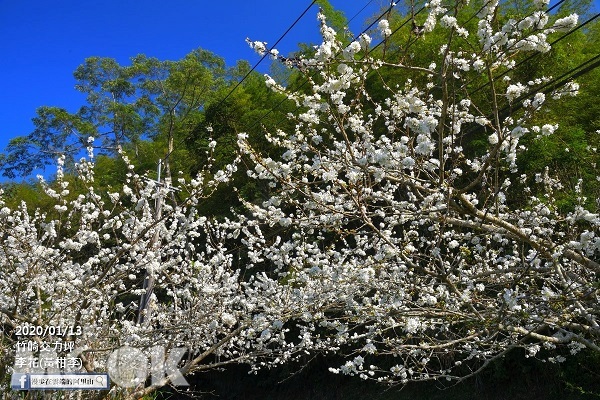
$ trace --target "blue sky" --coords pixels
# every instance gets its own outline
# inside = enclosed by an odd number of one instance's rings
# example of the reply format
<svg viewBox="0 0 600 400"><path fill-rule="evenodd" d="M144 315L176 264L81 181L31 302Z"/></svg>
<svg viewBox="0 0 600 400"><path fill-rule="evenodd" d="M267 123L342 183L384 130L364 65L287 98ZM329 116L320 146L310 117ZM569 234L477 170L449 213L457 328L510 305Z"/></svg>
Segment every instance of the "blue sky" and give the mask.
<svg viewBox="0 0 600 400"><path fill-rule="evenodd" d="M129 58L141 53L161 59L177 60L199 47L209 50L224 58L228 65L234 65L237 60L246 59L253 65L260 59L246 44L245 37L274 44L311 2L307 0L276 1L272 0L228 1L170 0L106 0L102 1L74 0L0 0L0 74L0 152L4 149L10 138L26 135L34 129L31 119L40 105L59 106L75 112L84 99L74 88L75 81L72 74L85 58L92 56L112 57L122 64L129 64ZM317 6L313 6L278 46L283 54L296 49L297 42L318 42ZM332 4L351 18L370 2L369 7L356 17L353 29L361 29L363 21L373 15L384 0L359 0L353 1L333 0ZM266 59L261 66L265 72L270 62Z"/></svg>
<svg viewBox="0 0 600 400"><path fill-rule="evenodd" d="M0 0L0 77L0 151L4 149L10 138L26 135L34 128L31 121L37 107L44 105L64 107L73 112L82 104L83 98L74 88L72 73L85 58L92 56L113 57L122 64L127 64L130 57L141 53L161 59L179 60L193 49L201 47L224 57L228 65L233 65L238 59L247 59L253 65L259 58L245 43L245 37L273 44L312 1L306 0L201 1L197 0L108 0L100 1L78 0ZM296 27L286 36L278 47L283 54L295 50L298 42L318 42L317 6L313 6ZM365 20L374 15L382 4L389 4L388 0L331 0L333 6L344 11L348 19L356 16L351 27L355 33L359 32ZM261 67L264 72L269 66L266 59ZM356 15L368 3L367 9Z"/></svg>

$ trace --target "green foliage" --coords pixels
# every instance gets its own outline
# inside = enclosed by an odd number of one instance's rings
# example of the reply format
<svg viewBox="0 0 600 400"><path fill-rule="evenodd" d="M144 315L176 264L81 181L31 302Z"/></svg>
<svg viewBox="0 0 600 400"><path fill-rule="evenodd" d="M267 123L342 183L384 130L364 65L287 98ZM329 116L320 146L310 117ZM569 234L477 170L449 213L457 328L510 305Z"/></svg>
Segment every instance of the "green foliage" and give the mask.
<svg viewBox="0 0 600 400"><path fill-rule="evenodd" d="M236 137L241 132L247 133L253 146L265 155L274 152L263 133L279 129L288 133L293 127L284 114L297 111L296 106L268 88L260 74L252 73L240 86L233 90L250 69L250 65L243 61L228 70L222 58L199 48L178 61L162 61L142 55L134 56L130 66L122 66L110 58L90 57L76 70L77 90L85 94L87 103L74 113L58 107L40 107L34 120L35 130L28 135L12 139L5 154L0 154L0 166L5 176L13 178L53 164L60 153L68 156L67 165L71 165L87 145L90 136L100 141L95 158L96 187L101 194L118 188L125 179L126 165L114 152L119 145L134 162L137 172L154 174L158 160L168 155L169 170L182 172L184 177L191 177L211 163L215 170L231 162L236 155ZM572 185L562 194L558 192L556 206L563 211L572 209L583 200L571 194L580 179L583 183L584 204L592 209L600 194L600 184L597 180L600 142L600 101L600 69L587 73L579 96L553 105L548 113L538 116L540 123L555 123L561 126L553 135L537 137L533 134L522 139L527 150L520 159L519 170L530 175L548 167L551 174ZM596 384L598 356L583 355L567 364L564 370L554 366L550 374L535 360L517 362L512 353L480 378L494 389L526 377L516 388L541 388L544 379L559 377L565 391L588 396L597 396L600 391ZM579 32L560 42L549 52L519 66L514 76L521 80L540 75L560 75L583 62L600 49L599 25L594 25L584 32ZM410 30L411 23L422 24L423 17L394 12L390 14L391 28L400 30L376 50L386 59L397 63L426 65L445 38L436 31L421 37ZM224 189L201 205L204 215L226 215L230 209L240 207L238 195L249 201L260 202L270 194L271 189L259 181L247 179L246 171L240 169L233 180L238 193ZM370 76L368 82L374 105L389 95L384 85L402 87L409 80L421 80L421 74L383 67ZM52 212L49 200L35 183L5 184L7 206L14 207L24 200L30 207ZM466 152L479 153L488 147L485 129L473 129L464 145ZM319 3L331 26L342 32L348 23L345 16L324 0ZM479 88L490 83L485 75L470 82L468 88L455 88L471 92L478 103L484 103L490 92ZM530 3L516 0L508 13L497 16L499 25L509 18L517 18L526 12ZM283 67L279 72L288 78L293 86L300 86L306 77ZM561 11L571 8L584 9L589 0L568 3ZM423 392L415 389L417 398L440 398ZM440 91L441 79L436 79L431 94ZM527 201L523 193L518 193L514 201ZM496 82L499 94L508 83ZM73 183L71 196L75 196L79 189ZM473 36L457 40L477 41ZM474 4L471 12L476 13L478 5ZM528 60L522 56L517 62ZM212 151L212 141L217 143Z"/></svg>
<svg viewBox="0 0 600 400"><path fill-rule="evenodd" d="M7 183L2 186L4 193L4 199L8 207L13 208L17 208L23 201L32 208L37 208L48 209L51 203L49 198L43 195L41 188L36 184L32 182L28 183L25 182L21 183Z"/></svg>
<svg viewBox="0 0 600 400"><path fill-rule="evenodd" d="M597 97L600 92L600 69L595 68L576 80L581 84L580 94L576 97L554 101L548 94L545 102L550 105L550 110L537 116L540 126L544 124L559 124L559 129L552 135L536 139L537 133L529 133L521 141L528 149L520 160L519 171L528 175L542 172L548 166L550 176L557 176L571 184L562 192L556 194L560 201L556 205L563 211L573 209L578 202L578 198L568 194L581 178L586 207L594 208L596 199L600 197L600 184L596 179L600 166L600 133L600 104ZM537 76L558 77L577 67L597 54L600 47L600 26L594 23L564 37L564 33L556 32L549 39L556 42L548 53L526 53L514 56L516 65L510 72L512 80L528 82ZM435 30L420 37L410 27L424 23L425 14L418 13L418 7L411 8L412 3L399 11L393 11L389 17L391 30L397 31L376 49L380 56L393 63L409 65L427 65L446 39L443 30ZM402 88L408 80L419 83L422 88L426 85L422 74L383 66L370 76L368 81L375 105L387 96L384 83ZM491 87L488 77L482 74L468 82L466 87L454 87L449 79L449 91L466 91L474 102L484 108L483 112L493 116ZM488 134L483 127L473 124L462 129L466 136L461 144L467 157L483 154L488 145L487 138ZM532 11L533 3L526 1L515 0L507 2L501 13L495 15L495 24L499 29L511 18L518 21ZM523 110L514 109L503 96L510 81L497 80L493 83L502 119L510 113L515 119L522 115ZM590 0L564 2L557 10L557 18L573 12L585 15L589 10ZM469 11L456 15L460 23L473 32L477 31L475 15L481 6L481 2L473 2L467 6ZM447 48L454 51L458 44L475 43L479 38L472 34L466 38L455 35ZM436 65L441 74L434 81L429 93L439 97L441 89L441 77L447 67ZM499 179L504 180L505 171L499 171ZM498 70L495 75L500 75L508 70ZM512 201L525 201L515 197ZM533 194L543 196L543 192ZM491 108L485 109L486 103Z"/></svg>
<svg viewBox="0 0 600 400"><path fill-rule="evenodd" d="M338 37L342 39L344 35L348 28L348 21L343 11L335 9L328 0L317 0L315 3L319 5L321 12L326 16L328 25L335 29L336 32L338 32ZM347 42L347 40L342 40L342 42Z"/></svg>
<svg viewBox="0 0 600 400"><path fill-rule="evenodd" d="M74 76L77 81L75 88L86 96L86 103L75 113L56 107L40 107L34 120L35 130L28 135L13 139L1 159L0 169L6 177L27 176L35 170L55 163L57 157L61 154L67 156L67 167L72 166L74 161L82 155L88 143L88 138L92 137L98 153L114 156L118 147L130 146L139 153L139 142L145 140L161 140L166 144L163 155L170 151L174 141L188 135L202 119L202 110L219 88L225 85L226 73L223 59L207 51L199 49L192 52L180 61L162 61L141 55L132 58L131 66L121 66L112 58L90 57L75 70Z"/></svg>

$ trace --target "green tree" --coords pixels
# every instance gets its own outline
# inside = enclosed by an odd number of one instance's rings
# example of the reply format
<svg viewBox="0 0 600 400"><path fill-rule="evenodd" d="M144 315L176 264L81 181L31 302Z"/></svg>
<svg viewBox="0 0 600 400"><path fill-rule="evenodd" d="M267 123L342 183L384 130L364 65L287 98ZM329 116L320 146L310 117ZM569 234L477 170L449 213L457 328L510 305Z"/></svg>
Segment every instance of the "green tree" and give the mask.
<svg viewBox="0 0 600 400"><path fill-rule="evenodd" d="M81 155L91 137L101 144L98 146L100 154L115 155L118 147L129 149L137 156L142 148L140 142L147 140L163 143L162 157L175 151L174 144L178 139L189 134L201 120L204 106L225 80L225 67L223 59L206 50L197 49L178 61L163 61L141 55L132 58L131 65L121 66L112 58L90 57L73 73L77 81L76 89L86 95L86 102L75 114L58 107L40 107L33 119L35 129L31 134L12 139L0 160L3 175L10 178L29 175L33 170L54 164L58 155L65 155L67 168Z"/></svg>

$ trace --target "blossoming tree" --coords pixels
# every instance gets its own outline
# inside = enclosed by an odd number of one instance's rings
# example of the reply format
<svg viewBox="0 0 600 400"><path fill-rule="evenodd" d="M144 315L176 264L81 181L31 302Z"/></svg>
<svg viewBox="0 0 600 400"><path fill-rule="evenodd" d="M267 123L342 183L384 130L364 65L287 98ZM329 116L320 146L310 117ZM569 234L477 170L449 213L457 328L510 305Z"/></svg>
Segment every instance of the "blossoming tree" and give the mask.
<svg viewBox="0 0 600 400"><path fill-rule="evenodd" d="M522 83L511 79L517 72L516 63L533 53L550 51L549 37L556 32L570 31L577 25L577 14L551 22L543 1L535 3L536 11L520 20L508 19L500 24L497 0L465 7L443 8L440 1L431 1L425 23L412 33L413 41L434 31L446 39L434 58L423 65L394 62L372 49L371 37L364 35L343 46L321 15L323 42L312 57L295 61L311 86L307 92L289 92L268 77L268 84L297 102L296 129L292 132L270 132L268 138L280 151L277 158L256 152L242 135L239 144L255 165L249 176L270 182L275 194L261 205L249 204L255 218L268 225L287 227L290 237L275 240L266 252L250 247L304 291L309 300L302 325L303 339L311 349L345 351L353 357L333 372L401 382L470 376L514 348L524 348L529 357L565 344L573 354L586 347L598 351L598 282L600 246L598 214L586 209L581 180L574 187L580 202L569 212L560 215L552 192L564 185L547 168L530 177L518 171L518 154L525 150L524 141L554 134L559 124L539 121L547 97L553 101L577 94L578 84L545 77ZM378 23L379 37L384 41L393 33L388 20ZM406 77L404 85L389 85L385 77L395 73ZM474 149L470 141L485 137L484 148ZM266 44L254 42L255 50L267 52ZM475 33L466 28L477 17ZM472 82L485 81L476 91Z"/></svg>
<svg viewBox="0 0 600 400"><path fill-rule="evenodd" d="M307 351L348 355L347 362L332 371L388 382L441 379L459 380L480 370L496 358L515 348L559 362L561 353L544 353L562 346L574 353L586 347L598 351L599 217L582 198L572 211L560 215L552 194L561 184L548 169L530 177L519 172L518 158L526 138L553 134L559 127L552 121L537 123L547 98L555 100L577 93L576 83L556 84L548 77L528 82L512 82L516 58L532 53L549 51L548 35L575 27L576 15L551 22L543 1L536 2L537 11L522 19L496 23L498 1L447 9L432 0L423 27L411 34L414 41L433 33L446 35L445 45L425 66L388 60L373 44L373 39L385 40L393 33L388 21L380 20L377 31L344 45L320 14L323 41L313 55L294 59L310 88L291 92L268 77L268 85L298 103L294 131L268 132L269 154L255 150L245 134L239 135L239 157L217 173L209 167L191 182L179 181L181 193L169 196L169 187L130 172L122 190L104 194L94 192L92 155L77 166L85 191L71 194L60 165L56 183L44 186L57 205L50 213L1 207L0 290L2 324L12 333L21 325L82 327L80 335L71 335L86 371L104 370L109 353L124 346L147 349L157 346L188 349L177 369L183 375L240 361L256 368L283 363ZM242 163L248 166L249 178L268 182L270 197L261 203L245 202L246 211L219 220L200 215L196 206L218 186L229 184ZM127 393L134 399L179 379L175 373L152 381L139 379ZM403 85L389 85L384 76L392 71L407 77ZM471 81L485 79L485 96L473 95ZM470 148L470 139L485 137L485 148ZM250 42L257 51L278 53L260 42ZM11 337L2 349L14 360ZM476 32L467 28L476 18ZM584 181L573 189L581 194Z"/></svg>

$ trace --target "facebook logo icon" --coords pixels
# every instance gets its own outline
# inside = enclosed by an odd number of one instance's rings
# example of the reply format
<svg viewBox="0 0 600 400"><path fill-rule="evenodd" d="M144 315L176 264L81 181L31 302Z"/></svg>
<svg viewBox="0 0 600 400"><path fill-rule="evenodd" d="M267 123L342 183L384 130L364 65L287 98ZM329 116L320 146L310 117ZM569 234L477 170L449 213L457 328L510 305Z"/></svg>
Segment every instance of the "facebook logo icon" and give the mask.
<svg viewBox="0 0 600 400"><path fill-rule="evenodd" d="M12 375L11 380L11 388L14 390L28 390L29 388L29 382L28 375L26 374L20 374L16 373Z"/></svg>

